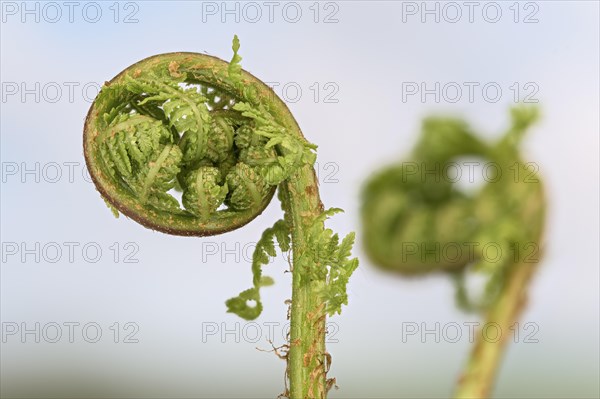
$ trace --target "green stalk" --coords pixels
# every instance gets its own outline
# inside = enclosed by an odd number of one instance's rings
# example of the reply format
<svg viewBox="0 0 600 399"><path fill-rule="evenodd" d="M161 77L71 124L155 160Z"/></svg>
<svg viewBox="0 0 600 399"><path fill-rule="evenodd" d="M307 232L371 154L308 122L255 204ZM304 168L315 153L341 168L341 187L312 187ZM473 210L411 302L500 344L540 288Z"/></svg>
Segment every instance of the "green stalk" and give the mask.
<svg viewBox="0 0 600 399"><path fill-rule="evenodd" d="M288 370L290 385L290 398L294 399L307 398L325 398L327 394L325 364L326 360L325 349L325 304L321 296L325 284L324 280L312 279L306 274L305 255L311 250L307 245L307 230L323 210L323 206L319 197L317 181L313 168L303 167L296 174L285 186L285 194L289 200L293 224L292 235L293 256L292 287L291 323L288 359Z"/></svg>
<svg viewBox="0 0 600 399"><path fill-rule="evenodd" d="M536 264L522 262L514 265L504 291L498 301L488 313L485 324L496 323L503 334L497 342L484 338L480 330L477 336L477 340L468 360L465 370L458 382L454 395L455 399L478 398L487 398L493 388L493 384L501 362L504 349L510 336L509 332L511 328L518 319L526 303L527 288L536 268Z"/></svg>

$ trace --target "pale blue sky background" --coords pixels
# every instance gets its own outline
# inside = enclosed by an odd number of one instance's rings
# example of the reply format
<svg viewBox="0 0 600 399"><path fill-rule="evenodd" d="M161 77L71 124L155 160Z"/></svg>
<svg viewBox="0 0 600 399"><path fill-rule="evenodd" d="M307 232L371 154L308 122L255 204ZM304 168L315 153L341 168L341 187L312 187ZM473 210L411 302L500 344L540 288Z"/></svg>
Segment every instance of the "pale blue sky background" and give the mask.
<svg viewBox="0 0 600 399"><path fill-rule="evenodd" d="M18 256L8 256L1 266L1 322L34 323L97 322L104 332L100 343L88 344L78 334L74 343L23 342L11 335L1 347L2 394L28 396L41 392L63 396L69 389L78 395L217 397L274 397L283 389L283 363L272 354L258 352L254 347L269 348L267 341L237 343L230 335L223 344L219 336L202 341L202 324L209 322L232 329L243 321L225 312L224 300L250 286L249 262L219 253L201 261L209 246L244 247L280 216L276 202L260 217L240 231L205 239L172 237L147 230L127 219L114 219L90 183L83 180L82 125L89 105L80 90L87 82L103 82L137 60L158 53L182 50L204 52L229 60L233 33L240 35L243 67L267 82L296 82L304 93L298 102L289 104L308 139L319 145L318 157L323 203L347 210L330 222L338 232L358 230L359 188L370 171L405 154L413 144L422 117L436 111L463 115L478 129L495 136L507 125L512 83L535 82L544 117L525 140L527 158L539 164L547 183L550 206L546 257L530 291L530 303L521 321L537 323L539 343L510 345L495 390L496 397L598 397L599 271L598 264L599 2L536 2L538 24L513 23L512 2L499 2L503 15L498 23L486 22L477 8L472 22L421 22L417 14L402 22L402 2L339 1L319 4L319 21L333 11L338 23L314 23L314 2L297 2L303 14L298 23L285 22L279 5L270 24L266 14L256 23L203 15L208 3L145 1L119 4L119 20L136 9L137 24L114 23L113 2L99 2L103 15L98 23L87 23L81 14L85 1L75 11L73 24L68 22L66 7L58 23L22 18L2 1L0 65L4 96L8 87L56 82L64 88L63 97L55 103L16 95L2 98L0 123L3 175L1 195L2 243L34 243L97 242L103 252L97 264L84 261L79 246L72 264L65 253L57 263L21 261ZM362 263L349 285L350 306L332 320L339 330L329 348L334 360L331 372L341 386L330 397L447 397L469 348L466 338L455 344L414 339L401 342L402 322L444 323L477 320L454 309L451 282L440 277L417 281L396 280L375 270L362 252L360 235L356 251ZM488 103L478 94L473 102L402 101L402 82L497 82L504 91L498 103ZM278 283L264 292L265 311L257 323L266 331L265 322L284 323L290 281L281 257L267 271ZM6 173L13 166L32 168L36 164L76 162L74 182L69 182L63 165L63 177L56 183ZM137 322L137 344L113 343L112 323ZM314 102L311 84L336 83L338 103ZM136 242L138 264L115 262L110 246L117 241L121 248L118 260L123 260L125 242ZM65 82L78 82L72 103L68 99ZM520 2L520 20L533 9ZM333 170L338 183L322 181ZM337 169L326 169L327 162L335 162ZM281 327L275 342L281 345Z"/></svg>

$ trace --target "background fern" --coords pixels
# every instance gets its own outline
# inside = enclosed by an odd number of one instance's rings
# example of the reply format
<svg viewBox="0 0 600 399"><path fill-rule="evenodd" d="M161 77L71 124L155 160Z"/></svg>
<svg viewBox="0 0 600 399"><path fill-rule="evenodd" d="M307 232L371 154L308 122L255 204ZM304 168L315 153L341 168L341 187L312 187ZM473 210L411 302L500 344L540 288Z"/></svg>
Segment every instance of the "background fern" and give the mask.
<svg viewBox="0 0 600 399"><path fill-rule="evenodd" d="M447 273L456 285L456 302L462 309L484 313L488 323L496 323L503 332L508 331L521 313L526 287L540 259L528 259L530 253L523 250L527 245L540 248L546 213L546 201L540 177L529 169L520 156L519 145L526 130L539 116L536 108L517 107L511 110L511 126L498 142L491 143L479 138L464 121L451 118L428 118L424 121L421 136L411 156L407 160L376 173L366 182L362 197L362 220L366 251L376 265L387 270L413 276L434 272ZM498 344L482 338L481 334L456 391L456 397L486 397L489 393L505 339ZM489 181L479 190L474 192L464 191L446 174L451 164L461 158L476 156L500 170L499 177ZM466 280L475 274L483 278L485 286L481 295L475 295L467 289ZM499 252L493 259L481 250L492 244ZM451 257L444 252L450 245L459 248L457 256Z"/></svg>

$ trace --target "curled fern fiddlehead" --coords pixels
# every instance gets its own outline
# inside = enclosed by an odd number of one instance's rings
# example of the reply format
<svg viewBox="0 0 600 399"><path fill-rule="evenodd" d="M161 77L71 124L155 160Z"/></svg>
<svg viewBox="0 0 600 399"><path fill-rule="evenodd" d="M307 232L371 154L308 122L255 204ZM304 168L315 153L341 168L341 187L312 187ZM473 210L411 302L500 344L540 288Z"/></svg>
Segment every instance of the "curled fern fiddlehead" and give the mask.
<svg viewBox="0 0 600 399"><path fill-rule="evenodd" d="M268 86L240 67L239 42L235 36L233 44L234 57L230 63L208 55L193 53L168 53L147 58L127 68L104 86L89 111L84 127L84 152L88 169L99 192L115 212L120 212L149 228L170 234L192 236L205 236L223 233L245 225L262 212L278 189L285 217L264 232L257 244L252 263L253 286L226 302L228 311L247 319L255 319L261 312L260 288L274 283L271 278L262 275L262 268L275 253L275 239L282 251L293 250L292 277L291 328L287 353L289 388L284 394L294 398L325 397L333 381L326 376L330 361L324 342L326 316L341 312L341 306L347 303L346 284L358 261L349 257L355 235L351 234L340 243L338 236L324 226L324 221L334 211L324 211L313 166L316 158L316 147L305 139L289 110ZM181 191L181 203L173 194Z"/></svg>
<svg viewBox="0 0 600 399"><path fill-rule="evenodd" d="M533 108L514 108L511 113L513 125L497 143L490 143L476 136L464 121L448 118L429 118L424 121L422 134L410 158L399 164L388 167L372 176L365 186L362 199L362 216L365 247L369 256L379 267L406 275L420 275L433 272L443 272L451 275L456 285L456 301L464 310L485 312L488 323L498 323L504 336L499 344L479 339L456 392L457 397L484 397L488 395L509 329L517 319L525 298L525 290L539 260L536 256L543 233L546 205L542 184L533 164L527 164L520 157L519 144L526 130L537 118L537 110ZM448 176L461 157L478 157L493 170L486 184L476 193L462 191L456 183L456 175ZM465 280L472 275L482 276L486 283L483 294L476 297L467 290ZM482 249L490 247L494 249L488 254Z"/></svg>

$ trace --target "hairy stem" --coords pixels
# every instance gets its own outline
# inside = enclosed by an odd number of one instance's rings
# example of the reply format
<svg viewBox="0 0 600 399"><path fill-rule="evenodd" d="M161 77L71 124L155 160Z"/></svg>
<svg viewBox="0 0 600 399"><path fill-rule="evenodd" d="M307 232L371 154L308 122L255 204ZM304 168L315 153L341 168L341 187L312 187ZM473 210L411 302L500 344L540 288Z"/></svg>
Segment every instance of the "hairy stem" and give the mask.
<svg viewBox="0 0 600 399"><path fill-rule="evenodd" d="M485 325L489 326L493 323L502 334L495 343L496 339L492 334L496 333L495 329L490 330L490 336L484 337L481 330L477 333L477 340L469 358L464 372L459 379L454 396L456 398L484 398L488 397L500 364L504 348L509 338L509 332L511 328L518 319L526 303L527 297L527 288L530 280L536 268L536 263L521 262L513 265L506 287L495 305L488 313Z"/></svg>
<svg viewBox="0 0 600 399"><path fill-rule="evenodd" d="M290 203L293 227L292 232L293 260L292 281L291 328L290 333L290 347L288 357L288 370L290 385L290 398L294 399L305 398L326 398L325 344L325 305L320 295L325 284L325 280L313 279L307 274L307 255L311 250L307 245L306 231L323 209L319 196L317 181L313 168L303 166L285 186L285 194L288 198Z"/></svg>

